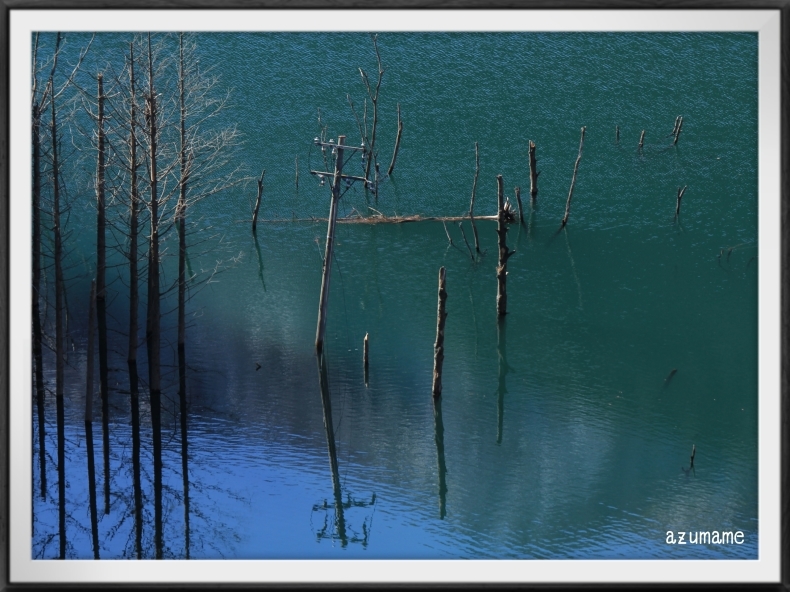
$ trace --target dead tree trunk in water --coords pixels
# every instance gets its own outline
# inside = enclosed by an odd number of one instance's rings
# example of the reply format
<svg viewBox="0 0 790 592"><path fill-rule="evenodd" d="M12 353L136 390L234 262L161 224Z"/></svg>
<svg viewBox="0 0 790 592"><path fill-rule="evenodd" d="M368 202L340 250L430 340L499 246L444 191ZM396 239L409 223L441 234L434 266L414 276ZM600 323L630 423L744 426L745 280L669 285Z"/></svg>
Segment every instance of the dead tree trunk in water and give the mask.
<svg viewBox="0 0 790 592"><path fill-rule="evenodd" d="M341 135L338 139L336 150L335 170L333 179L326 245L323 263L322 281L319 305L319 312L315 347L318 353L322 353L324 339L331 273L331 264L333 255L334 237L337 215L338 202L340 198L340 188L343 163L343 146L345 142L345 136Z"/></svg>
<svg viewBox="0 0 790 592"><path fill-rule="evenodd" d="M499 258L496 274L498 283L497 302L497 313L499 317L507 314L507 293L506 289L507 261L515 252L509 250L506 244L506 235L507 231L506 214L504 204L503 178L498 174L497 178L498 192L497 190L498 207L497 229Z"/></svg>
<svg viewBox="0 0 790 592"><path fill-rule="evenodd" d="M476 188L479 172L479 149L478 142L475 142L475 173L473 183L469 214L470 219L473 231L476 252L480 253L478 234L474 220L474 212L473 212L476 193Z"/></svg>
<svg viewBox="0 0 790 592"><path fill-rule="evenodd" d="M440 397L442 392L442 369L444 357L444 339L445 321L447 316L446 309L446 301L447 297L446 286L446 272L444 266L439 269L438 284L437 328L436 340L434 346L434 362L432 392L434 398Z"/></svg>
<svg viewBox="0 0 790 592"><path fill-rule="evenodd" d="M60 198L59 183L60 175L59 146L54 87L54 72L56 67L57 57L55 57L49 84L53 91L51 99L51 129L52 151L54 252L55 280L55 312L56 388L58 480L59 548L59 557L65 560L66 550L65 478L65 432L64 393L64 363L63 292L64 286L62 264L62 236L60 222ZM60 33L57 33L55 55L57 56L60 43Z"/></svg>
<svg viewBox="0 0 790 592"><path fill-rule="evenodd" d="M98 74L98 108L97 133L98 143L96 188L97 192L97 260L96 291L96 304L98 327L100 381L102 408L102 425L104 469L104 499L105 503L104 514L110 514L110 495L109 410L108 375L106 309L106 225L105 202L105 161L104 106L103 75Z"/></svg>
<svg viewBox="0 0 790 592"><path fill-rule="evenodd" d="M139 200L137 174L138 163L137 156L136 121L136 100L134 70L134 44L130 43L130 89L131 94L130 115L130 135L129 139L130 157L130 224L129 269L130 284L129 293L129 334L127 363L129 372L131 415L132 428L133 482L135 513L135 549L137 559L142 559L142 494L140 468L139 392L137 366L138 326L139 293L138 250L138 224Z"/></svg>
<svg viewBox="0 0 790 592"><path fill-rule="evenodd" d="M398 128L392 159L388 170L387 175L391 175L394 169L395 164L399 149L402 134L403 126L401 118L400 109L400 105L398 102L397 108L398 124Z"/></svg>
<svg viewBox="0 0 790 592"><path fill-rule="evenodd" d="M575 163L573 175L568 197L566 204L566 210L561 225L564 227L567 223L570 211L571 201L577 175L579 164L582 156L584 137L586 128L584 125L581 129L581 137L578 155Z"/></svg>
<svg viewBox="0 0 790 592"><path fill-rule="evenodd" d="M266 171L264 169L259 180L257 182L258 191L257 192L257 197L253 215L252 225L252 229L253 233L256 233L256 230L258 214L262 198L263 186L263 179Z"/></svg>
<svg viewBox="0 0 790 592"><path fill-rule="evenodd" d="M162 523L162 465L161 442L161 387L160 364L160 301L158 203L157 143L159 131L157 125L157 96L154 89L153 57L149 32L148 39L148 55L149 77L148 94L146 98L146 111L150 156L149 166L150 208L150 237L148 263L148 293L146 330L148 357L151 417L153 438L155 510L155 551L157 559L161 559L163 552Z"/></svg>
<svg viewBox="0 0 790 592"><path fill-rule="evenodd" d="M535 154L536 146L534 142L530 140L529 143L529 158L530 180L530 194L532 201L536 198L538 191L538 186L537 184L539 172L537 171L536 158Z"/></svg>

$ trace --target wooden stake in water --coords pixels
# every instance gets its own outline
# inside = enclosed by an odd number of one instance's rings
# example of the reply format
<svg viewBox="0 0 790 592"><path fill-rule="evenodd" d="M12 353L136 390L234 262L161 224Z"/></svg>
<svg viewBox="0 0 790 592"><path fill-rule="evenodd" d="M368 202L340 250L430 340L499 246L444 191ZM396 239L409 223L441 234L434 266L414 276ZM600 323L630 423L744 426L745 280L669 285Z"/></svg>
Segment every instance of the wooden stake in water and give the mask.
<svg viewBox="0 0 790 592"><path fill-rule="evenodd" d="M530 179L530 195L533 200L536 198L538 192L538 188L537 184L539 172L537 171L535 154L536 146L534 142L530 140L529 143L529 152L528 150L529 157Z"/></svg>
<svg viewBox="0 0 790 592"><path fill-rule="evenodd" d="M642 130L638 146L639 149L642 149L643 147L644 138L645 134L645 130Z"/></svg>
<svg viewBox="0 0 790 592"><path fill-rule="evenodd" d="M432 392L435 398L440 396L442 391L442 368L444 357L444 338L445 322L447 315L445 308L447 296L446 287L446 275L445 268L441 267L439 271L438 282L437 333L434 348L434 362Z"/></svg>
<svg viewBox="0 0 790 592"><path fill-rule="evenodd" d="M616 142L620 143L619 142L620 136L620 132L619 125L616 125Z"/></svg>
<svg viewBox="0 0 790 592"><path fill-rule="evenodd" d="M322 353L328 306L328 299L331 274L331 266L334 242L334 237L337 215L337 207L340 196L340 186L342 177L343 157L343 147L346 137L342 135L337 138L335 169L333 179L331 200L326 244L323 264L322 281L319 305L319 312L315 347L318 353Z"/></svg>

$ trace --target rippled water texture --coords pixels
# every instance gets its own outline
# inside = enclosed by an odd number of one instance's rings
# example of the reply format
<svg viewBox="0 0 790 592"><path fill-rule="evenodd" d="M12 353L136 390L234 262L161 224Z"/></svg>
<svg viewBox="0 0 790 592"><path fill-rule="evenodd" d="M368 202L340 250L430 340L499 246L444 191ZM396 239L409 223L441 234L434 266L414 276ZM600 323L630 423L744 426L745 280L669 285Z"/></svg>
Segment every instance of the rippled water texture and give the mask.
<svg viewBox="0 0 790 592"><path fill-rule="evenodd" d="M376 65L371 39L365 34L201 34L197 40L203 63L213 64L232 100L216 126L236 122L245 139L236 161L255 179L266 169L261 219L256 240L249 229L255 181L218 194L191 210L190 264L195 272L221 267L211 282L192 286L187 307L189 530L185 529L173 292L165 296L163 435L165 557L221 558L757 558L757 40L754 34L557 34L386 33L377 38L385 71L378 108L380 161L389 166L400 106L405 129L394 175L383 181L377 201L356 184L342 197L340 213L457 216L467 213L475 168L474 142L481 146L475 215L496 214L496 175L503 175L507 196L521 186L526 220L509 228L508 316L496 322L496 222L478 220L482 255L472 263L457 223L338 224L327 328L324 399L314 343L326 222L330 194L308 172L325 166L311 140L319 134L318 109L332 139L344 133L350 145L360 140L346 94L361 115L365 92L357 67L374 77ZM83 422L87 299L94 260L92 193L74 191L68 295L73 346L66 374L68 557L92 558ZM127 282L121 255L111 275L111 512L99 522L101 558L133 557L131 434L126 366ZM53 459L47 464L49 495L34 500L33 556L57 555L57 473ZM435 408L431 395L438 273L440 265L447 267L447 316L442 398ZM152 458L147 394L141 392L145 556L153 556ZM743 545L666 545L669 531L743 531ZM92 73L121 54L130 37L115 33L98 37L86 68ZM568 226L559 232L583 125L586 134ZM536 142L540 193L529 205L528 140ZM323 417L329 400L338 476L334 480ZM56 458L54 397L47 402L47 447ZM164 277L175 278L175 234L166 237ZM92 187L90 163L67 180L70 187ZM364 334L371 338L367 385L361 357ZM685 117L677 146L669 135L677 115ZM677 188L687 186L679 219L675 219ZM102 484L101 437L96 440L97 477ZM52 356L45 358L46 375L54 381ZM32 478L41 479L36 446ZM697 447L693 471L687 473L692 446ZM348 168L360 175L356 156Z"/></svg>

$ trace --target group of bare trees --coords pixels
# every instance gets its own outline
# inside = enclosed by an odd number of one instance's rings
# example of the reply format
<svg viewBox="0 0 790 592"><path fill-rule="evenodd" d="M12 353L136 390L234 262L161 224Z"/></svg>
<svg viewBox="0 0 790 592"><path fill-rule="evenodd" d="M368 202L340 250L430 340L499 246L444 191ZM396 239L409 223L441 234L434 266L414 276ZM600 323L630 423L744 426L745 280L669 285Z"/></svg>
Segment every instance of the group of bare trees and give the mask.
<svg viewBox="0 0 790 592"><path fill-rule="evenodd" d="M185 496L187 488L186 391L186 309L190 284L201 280L188 271L188 249L200 227L187 218L193 205L239 182L238 164L231 159L240 137L235 127L215 122L229 97L219 92L218 77L202 67L195 40L182 34L129 35L126 52L104 53L97 60L93 37L75 54L61 34L34 34L32 88L33 356L42 498L46 496L45 393L55 392L57 407L60 556L65 557L64 369L67 363L69 335L67 295L70 285L77 285L84 270L68 260L91 224L85 213L96 212L95 257L82 255L90 270L95 274L100 386L103 429L105 514L110 513L109 352L126 350L130 407L133 433L134 499L137 557L141 557L142 501L140 470L140 392L147 387L150 399L155 501L156 557L162 557L161 363L163 301L176 295L179 392ZM141 288L143 281L147 380L138 376L138 359ZM128 322L108 330L108 300L128 299ZM177 253L177 274L165 274L165 252ZM46 382L44 367L52 358L55 368L55 385ZM104 64L89 72L88 62ZM169 241L177 242L177 248L168 248ZM55 356L43 355L48 347Z"/></svg>

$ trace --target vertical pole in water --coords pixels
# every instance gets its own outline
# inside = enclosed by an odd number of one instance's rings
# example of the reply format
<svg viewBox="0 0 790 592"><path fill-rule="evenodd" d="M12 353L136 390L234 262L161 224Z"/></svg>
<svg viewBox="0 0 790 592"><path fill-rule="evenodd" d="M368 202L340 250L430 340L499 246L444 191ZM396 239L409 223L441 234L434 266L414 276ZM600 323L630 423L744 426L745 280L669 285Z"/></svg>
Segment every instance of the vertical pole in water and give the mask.
<svg viewBox="0 0 790 592"><path fill-rule="evenodd" d="M363 356L364 374L364 378L365 384L367 387L368 383L369 357L369 337L368 333L365 334L363 345Z"/></svg>
<svg viewBox="0 0 790 592"><path fill-rule="evenodd" d="M319 305L319 312L315 347L318 353L322 353L324 339L329 292L331 268L337 212L337 206L340 196L340 189L343 161L343 146L346 138L341 134L338 138L338 144L336 148L336 157L329 217L326 245L323 263L322 281Z"/></svg>
<svg viewBox="0 0 790 592"><path fill-rule="evenodd" d="M444 266L439 269L438 288L437 334L434 347L434 362L432 392L435 399L441 395L442 389L442 370L444 355L444 338L445 322L447 315L445 308L447 296L446 289L446 272Z"/></svg>
<svg viewBox="0 0 790 592"><path fill-rule="evenodd" d="M676 130L674 134L674 138L673 145L676 145L678 141L680 133L681 133L682 129L683 117L679 116Z"/></svg>
<svg viewBox="0 0 790 592"><path fill-rule="evenodd" d="M529 143L529 157L530 179L530 195L533 200L537 197L538 190L537 182L539 173L537 172L535 151L536 147L534 142L530 140Z"/></svg>
<svg viewBox="0 0 790 592"><path fill-rule="evenodd" d="M98 528L97 505L95 485L95 466L92 425L93 403L94 342L93 341L94 333L96 298L96 281L92 279L89 304L87 356L86 381L85 416L86 445L90 512L92 539L94 558L99 560Z"/></svg>
<svg viewBox="0 0 790 592"><path fill-rule="evenodd" d="M643 143L645 134L645 130L642 130L638 146L639 150L643 148Z"/></svg>
<svg viewBox="0 0 790 592"><path fill-rule="evenodd" d="M619 143L620 135L619 125L616 125L616 142Z"/></svg>

